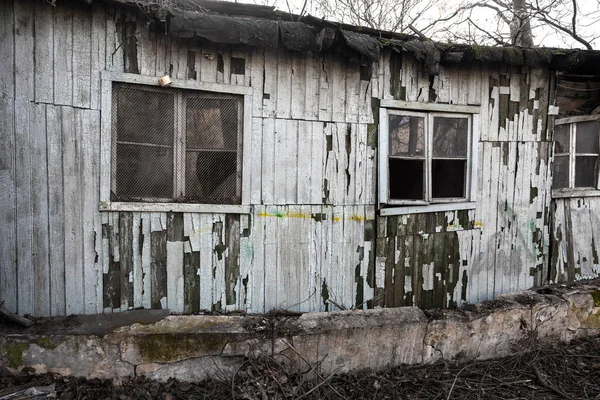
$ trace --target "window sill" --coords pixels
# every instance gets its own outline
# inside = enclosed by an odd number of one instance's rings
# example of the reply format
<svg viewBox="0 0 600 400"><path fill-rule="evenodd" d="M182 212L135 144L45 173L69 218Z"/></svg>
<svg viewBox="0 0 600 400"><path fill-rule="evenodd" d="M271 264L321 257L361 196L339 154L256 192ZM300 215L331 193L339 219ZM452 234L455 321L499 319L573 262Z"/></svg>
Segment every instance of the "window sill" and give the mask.
<svg viewBox="0 0 600 400"><path fill-rule="evenodd" d="M216 213L239 214L249 214L251 211L251 205L235 205L213 204L172 203L153 203L131 202L99 202L99 211L114 211L137 212L178 212L201 213Z"/></svg>
<svg viewBox="0 0 600 400"><path fill-rule="evenodd" d="M567 189L552 189L552 198L567 198L588 197L600 197L600 190L588 188L571 188Z"/></svg>
<svg viewBox="0 0 600 400"><path fill-rule="evenodd" d="M397 206L380 209L380 216L404 215L409 214L416 214L420 213L437 212L451 211L475 209L476 207L476 202L462 202L460 203L453 203L435 204L425 205L405 206L399 207Z"/></svg>

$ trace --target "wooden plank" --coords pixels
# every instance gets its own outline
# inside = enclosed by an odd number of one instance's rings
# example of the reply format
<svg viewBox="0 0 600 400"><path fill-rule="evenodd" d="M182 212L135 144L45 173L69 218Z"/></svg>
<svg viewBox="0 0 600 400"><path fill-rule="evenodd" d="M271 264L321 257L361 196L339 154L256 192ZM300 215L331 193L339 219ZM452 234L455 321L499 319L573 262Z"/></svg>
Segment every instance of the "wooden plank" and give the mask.
<svg viewBox="0 0 600 400"><path fill-rule="evenodd" d="M50 307L51 315L65 315L65 260L64 255L65 233L63 228L64 220L64 201L62 147L62 108L53 106L47 106L46 112L47 134L47 158L48 207L49 241L49 253L50 281Z"/></svg>
<svg viewBox="0 0 600 400"><path fill-rule="evenodd" d="M276 116L278 118L291 118L292 94L292 63L291 54L281 47L278 52L277 63L277 85L276 83L277 91Z"/></svg>
<svg viewBox="0 0 600 400"><path fill-rule="evenodd" d="M265 311L278 307L278 268L277 264L278 250L278 238L280 233L278 229L279 211L276 206L265 208L264 214L266 215L264 219L265 226L264 229L264 268L265 272L264 285L264 305Z"/></svg>
<svg viewBox="0 0 600 400"><path fill-rule="evenodd" d="M217 48L217 83L231 84L231 47L227 45L218 45Z"/></svg>
<svg viewBox="0 0 600 400"><path fill-rule="evenodd" d="M17 287L18 302L17 313L21 315L34 313L34 297L35 293L34 278L34 270L32 264L32 222L31 196L31 168L30 139L31 110L30 103L23 101L15 101L15 155L16 217L17 264L17 274L18 278Z"/></svg>
<svg viewBox="0 0 600 400"><path fill-rule="evenodd" d="M252 52L250 77L252 90L252 117L263 117L263 84L265 77L264 75L265 71L265 57L263 48L253 47Z"/></svg>
<svg viewBox="0 0 600 400"><path fill-rule="evenodd" d="M185 297L184 288L184 250L183 252L184 242L180 241L167 241L166 244L167 258L166 262L167 274L166 281L167 291L167 305L171 313L184 313L184 301Z"/></svg>
<svg viewBox="0 0 600 400"><path fill-rule="evenodd" d="M321 55L317 54L313 54L309 57L305 54L304 56L306 61L305 64L305 87L304 118L307 120L317 120L319 112L319 103L320 61Z"/></svg>
<svg viewBox="0 0 600 400"><path fill-rule="evenodd" d="M95 1L92 5L91 40L91 61L90 92L91 96L90 101L90 107L93 109L100 109L101 103L101 82L100 71L105 70L106 66L106 14L104 5Z"/></svg>
<svg viewBox="0 0 600 400"><path fill-rule="evenodd" d="M333 90L333 55L330 53L326 53L321 56L322 60L320 72L319 95L319 103L318 120L326 122L332 120Z"/></svg>
<svg viewBox="0 0 600 400"><path fill-rule="evenodd" d="M142 213L141 216L141 258L142 278L141 276L143 290L142 291L141 306L146 309L152 308L152 265L151 242L151 213ZM107 213L103 213L104 216Z"/></svg>
<svg viewBox="0 0 600 400"><path fill-rule="evenodd" d="M0 291L3 295L4 306L8 311L17 312L17 250L16 183L16 161L15 115L14 102L12 98L0 96L0 142L3 146L0 146L0 223L3 233L3 238L0 242L0 281Z"/></svg>
<svg viewBox="0 0 600 400"><path fill-rule="evenodd" d="M226 302L225 275L225 256L226 252L225 237L225 215L219 214L212 214L212 237L213 241L212 264L212 274L213 278L212 283L212 310L218 312L225 311Z"/></svg>
<svg viewBox="0 0 600 400"><path fill-rule="evenodd" d="M84 312L84 281L82 222L82 197L81 188L83 184L82 180L81 161L82 154L80 133L83 128L80 114L76 113L72 107L63 107L62 111L63 121L62 129L63 169L63 179L64 183L63 190L64 204L70 208L65 211L64 223L65 235L65 272L65 287L69 289L69 294L66 298L66 314L79 314Z"/></svg>
<svg viewBox="0 0 600 400"><path fill-rule="evenodd" d="M54 75L54 103L61 105L71 105L73 97L73 10L69 7L57 7L54 11Z"/></svg>
<svg viewBox="0 0 600 400"><path fill-rule="evenodd" d="M274 117L277 113L277 102L278 90L277 86L278 82L278 57L276 49L265 49L264 54L264 75L262 94L261 98L262 98L263 105L262 109L264 118Z"/></svg>
<svg viewBox="0 0 600 400"><path fill-rule="evenodd" d="M34 73L35 102L53 103L53 98L54 75L53 72L53 41L54 19L54 7L48 7L48 5L42 2L35 2L35 10L34 25L35 37L34 50L35 54Z"/></svg>
<svg viewBox="0 0 600 400"><path fill-rule="evenodd" d="M200 243L200 310L212 310L212 295L213 287L212 283L213 277L213 260L212 256L213 252L213 219L211 214L202 214L199 219Z"/></svg>
<svg viewBox="0 0 600 400"><path fill-rule="evenodd" d="M50 316L50 281L49 246L48 197L47 164L46 119L46 105L34 104L31 108L29 140L29 148L31 159L31 188L32 226L32 255L34 286L34 294L33 315L40 316Z"/></svg>
<svg viewBox="0 0 600 400"><path fill-rule="evenodd" d="M250 198L250 204L260 204L262 195L262 149L263 127L263 118L252 118L251 147L250 155L249 153L244 156L252 158L250 163L251 167L250 171L243 171L247 174L250 174L250 191L251 189Z"/></svg>
<svg viewBox="0 0 600 400"><path fill-rule="evenodd" d="M360 95L359 90L361 86L360 72L360 68L346 68L346 85L345 89L346 95L346 99L345 122L359 122L359 117Z"/></svg>
<svg viewBox="0 0 600 400"><path fill-rule="evenodd" d="M133 214L130 212L120 212L118 221L119 227L118 247L120 266L120 274L119 278L120 292L120 296L119 303L121 311L125 311L133 307L133 255L134 251L132 247L133 239Z"/></svg>
<svg viewBox="0 0 600 400"><path fill-rule="evenodd" d="M251 285L251 276L254 271L253 270L252 265L254 254L252 246L251 229L250 224L253 220L250 215L242 215L240 218L240 237L239 241L240 245L239 254L240 265L239 276L236 289L237 297L236 309L245 311L249 309L252 288Z"/></svg>
<svg viewBox="0 0 600 400"><path fill-rule="evenodd" d="M316 144L312 142L312 123L305 121L298 121L298 142L297 154L298 158L297 167L297 200L298 204L311 204L312 174L311 175L312 159L312 149Z"/></svg>
<svg viewBox="0 0 600 400"><path fill-rule="evenodd" d="M73 75L75 78L73 81L73 106L84 108L89 108L91 103L91 58L92 40L91 35L92 29L91 22L92 24L91 5L78 5L74 7L73 18Z"/></svg>
<svg viewBox="0 0 600 400"><path fill-rule="evenodd" d="M311 60L303 53L292 53L289 57L291 60L291 118L296 119L304 119L305 115L307 96L306 98L307 70L306 66Z"/></svg>
<svg viewBox="0 0 600 400"><path fill-rule="evenodd" d="M265 271L267 270L265 267L265 227L266 217L262 216L267 212L265 206L254 206L254 212L251 217L250 237L252 242L251 247L253 256L252 261L252 270L249 278L248 291L248 298L247 311L255 313L260 313L265 312Z"/></svg>
<svg viewBox="0 0 600 400"><path fill-rule="evenodd" d="M33 14L34 8L34 4L32 0L20 0L14 2L14 39L15 45L14 49L15 99L34 101L34 19Z"/></svg>
<svg viewBox="0 0 600 400"><path fill-rule="evenodd" d="M227 310L234 310L238 308L238 296L242 296L240 285L241 281L240 274L240 215L226 215L224 222L224 241L227 251L224 255L224 274L225 296L225 303L224 305Z"/></svg>
<svg viewBox="0 0 600 400"><path fill-rule="evenodd" d="M336 122L346 122L346 75L345 62L339 55L335 55L333 59L330 79L332 79L331 89L332 91L332 120Z"/></svg>
<svg viewBox="0 0 600 400"><path fill-rule="evenodd" d="M158 213L152 213L150 224L150 247L151 269L151 308L156 309L167 309L167 236L166 223L163 225L163 216Z"/></svg>
<svg viewBox="0 0 600 400"><path fill-rule="evenodd" d="M77 128L81 135L80 141L81 149L80 165L82 177L82 185L80 189L82 193L82 214L83 238L83 276L85 301L84 305L86 313L97 313L96 288L101 283L100 265L97 261L98 247L95 232L100 230L100 217L98 213L98 207L99 157L98 148L100 125L100 115L98 111L78 110L78 119L81 125Z"/></svg>
<svg viewBox="0 0 600 400"><path fill-rule="evenodd" d="M324 195L323 191L324 173L324 154L326 154L326 140L324 128L324 124L321 122L310 122L307 126L307 140L310 140L311 155L310 156L310 197L309 204L322 204ZM299 150L299 156L306 160L306 158Z"/></svg>
<svg viewBox="0 0 600 400"><path fill-rule="evenodd" d="M3 54L0 58L0 93L4 94L10 97L14 97L14 77L15 68L14 49L14 2L8 2L6 1L2 3L2 12L0 12L0 54Z"/></svg>
<svg viewBox="0 0 600 400"><path fill-rule="evenodd" d="M262 166L261 170L262 176L262 200L263 204L274 204L275 194L275 148L276 144L275 131L275 120L271 118L265 118L263 122L262 149Z"/></svg>
<svg viewBox="0 0 600 400"><path fill-rule="evenodd" d="M289 134L287 121L282 119L275 119L274 144L274 172L273 179L274 181L273 204L288 204L287 194L288 185L287 178L289 169L295 172L295 162L293 165L291 158L290 149L288 148L289 142L288 138Z"/></svg>
<svg viewBox="0 0 600 400"><path fill-rule="evenodd" d="M134 309L142 307L143 292L144 290L143 285L142 250L143 243L142 228L142 220L141 213L135 212L132 215L132 239L131 243L132 253L132 277L131 279L132 283L133 301L132 306Z"/></svg>

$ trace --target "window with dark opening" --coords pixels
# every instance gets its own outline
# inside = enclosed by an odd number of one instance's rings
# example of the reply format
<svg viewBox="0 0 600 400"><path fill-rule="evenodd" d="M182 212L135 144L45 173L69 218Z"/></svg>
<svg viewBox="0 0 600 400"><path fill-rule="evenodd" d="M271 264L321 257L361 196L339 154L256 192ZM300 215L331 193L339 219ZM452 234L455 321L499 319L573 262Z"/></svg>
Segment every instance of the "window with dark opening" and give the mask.
<svg viewBox="0 0 600 400"><path fill-rule="evenodd" d="M600 153L600 124L599 120L572 122L568 120L563 121L557 120L554 133L554 140L555 144L554 153L553 189L567 189L571 188L588 189L598 189L598 173L599 165L598 160Z"/></svg>
<svg viewBox="0 0 600 400"><path fill-rule="evenodd" d="M388 141L387 146L387 179L388 201L393 204L422 204L464 201L468 198L470 170L471 116L467 114L443 113L430 113L395 110L387 110Z"/></svg>
<svg viewBox="0 0 600 400"><path fill-rule="evenodd" d="M134 84L114 83L112 105L112 168L111 201L174 202L218 204L241 204L241 155L243 116L243 96L179 89L167 89Z"/></svg>

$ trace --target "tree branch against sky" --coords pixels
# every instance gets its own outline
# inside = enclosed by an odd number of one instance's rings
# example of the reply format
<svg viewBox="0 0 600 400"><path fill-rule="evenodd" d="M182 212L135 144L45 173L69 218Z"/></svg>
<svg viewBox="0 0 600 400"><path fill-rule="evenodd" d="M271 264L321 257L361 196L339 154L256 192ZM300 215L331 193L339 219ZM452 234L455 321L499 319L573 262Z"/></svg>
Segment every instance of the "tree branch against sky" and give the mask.
<svg viewBox="0 0 600 400"><path fill-rule="evenodd" d="M282 10L299 13L302 8L313 16L382 30L406 33L414 33L408 28L411 24L421 33L434 40L495 45L517 45L525 47L538 46L570 48L574 47L590 49L600 45L599 37L600 31L597 27L600 23L600 0L462 0L458 2L443 0L244 0L252 2L267 2Z"/></svg>

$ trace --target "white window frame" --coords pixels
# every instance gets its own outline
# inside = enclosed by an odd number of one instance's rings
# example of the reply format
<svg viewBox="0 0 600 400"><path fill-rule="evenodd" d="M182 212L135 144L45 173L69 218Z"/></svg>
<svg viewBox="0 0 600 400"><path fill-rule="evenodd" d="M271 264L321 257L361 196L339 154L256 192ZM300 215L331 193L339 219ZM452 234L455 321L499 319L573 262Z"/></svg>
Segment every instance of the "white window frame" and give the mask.
<svg viewBox="0 0 600 400"><path fill-rule="evenodd" d="M480 118L479 120L480 106L457 105L411 102L395 100L382 100L380 105L379 122L379 159L378 166L379 206L381 215L401 215L417 213L476 209L478 152ZM429 132L434 117L469 117L468 155L465 198L454 198L436 199L431 201L421 200L398 200L389 198L389 118L389 114L396 114L400 112L404 115L421 116L425 118L425 184L426 200L431 186L429 168L429 161L432 157L432 136Z"/></svg>
<svg viewBox="0 0 600 400"><path fill-rule="evenodd" d="M112 120L112 92L113 82L146 85L160 88L158 81L160 77L107 71L103 71L101 75L101 122L100 165L100 198L99 207L100 211L136 211L159 212L189 212L212 213L250 213L250 151L252 91L251 87L214 83L208 83L192 80L172 79L172 83L169 88L196 90L243 96L243 115L241 183L241 204L210 204L159 202L115 202L110 200L112 173L112 149L113 143Z"/></svg>
<svg viewBox="0 0 600 400"><path fill-rule="evenodd" d="M569 159L569 187L566 188L552 189L552 198L594 197L600 196L600 173L598 173L596 186L595 188L575 187L575 163L576 155L587 155L584 153L576 153L576 124L580 122L600 121L600 114L595 115L586 115L561 118L555 120L555 125L569 125L569 136L570 140ZM554 157L556 145L553 141L553 169L554 167ZM588 155L597 155L591 153ZM598 156L599 160L600 163L600 156ZM600 133L599 135L599 142L600 140Z"/></svg>

